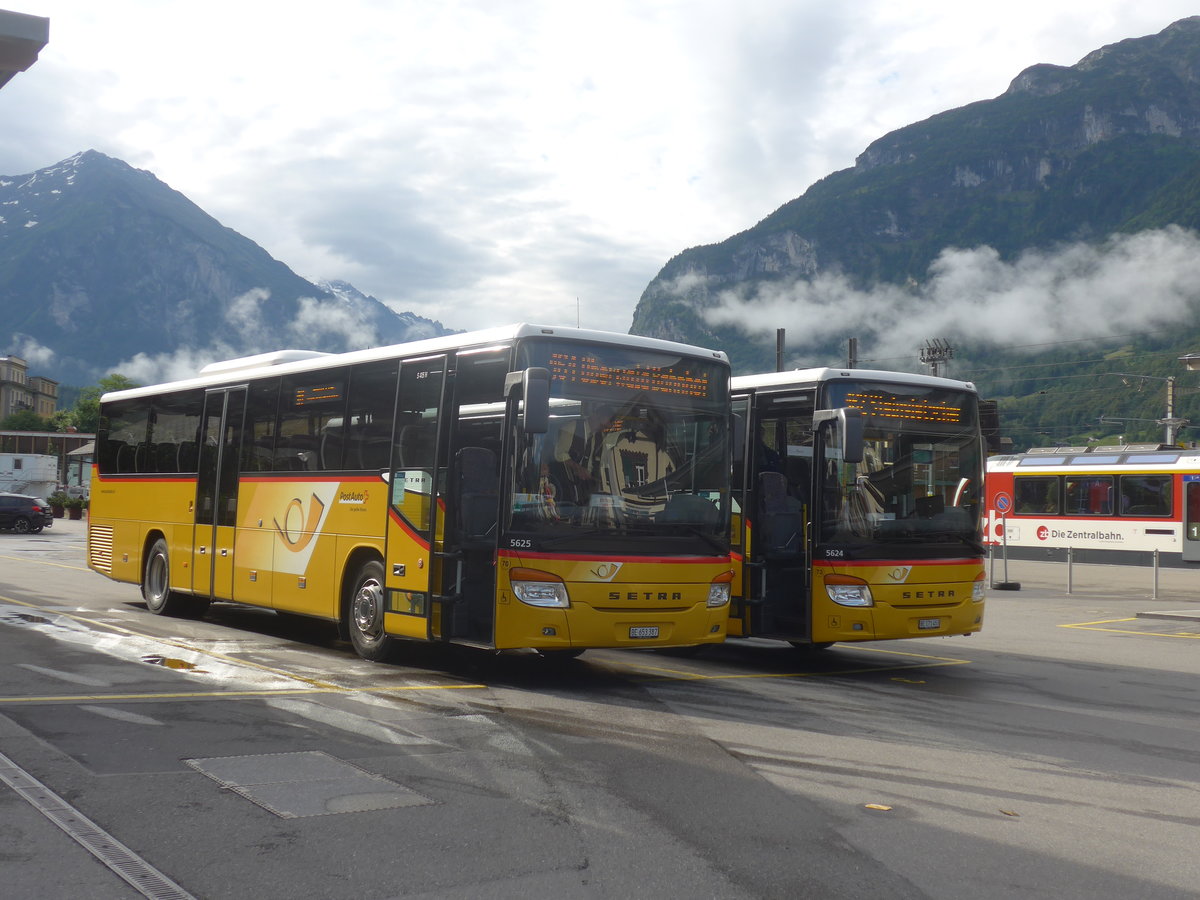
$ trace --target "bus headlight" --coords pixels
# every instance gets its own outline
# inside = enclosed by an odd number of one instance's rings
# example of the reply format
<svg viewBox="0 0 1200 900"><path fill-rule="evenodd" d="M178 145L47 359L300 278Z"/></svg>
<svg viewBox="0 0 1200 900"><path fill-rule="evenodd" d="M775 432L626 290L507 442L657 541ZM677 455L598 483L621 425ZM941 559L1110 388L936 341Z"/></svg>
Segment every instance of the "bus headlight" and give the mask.
<svg viewBox="0 0 1200 900"><path fill-rule="evenodd" d="M840 605L848 607L870 607L874 605L873 597L869 585L862 579L851 576L839 575L830 575L825 577L825 587L827 594L832 601Z"/></svg>
<svg viewBox="0 0 1200 900"><path fill-rule="evenodd" d="M984 575L985 574L981 572L974 582L972 590L972 598L973 602L984 602L986 595L986 585Z"/></svg>
<svg viewBox="0 0 1200 900"><path fill-rule="evenodd" d="M729 604L731 593L731 584L733 577L733 570L728 570L716 576L710 585L706 604L707 608L719 608Z"/></svg>
<svg viewBox="0 0 1200 900"><path fill-rule="evenodd" d="M536 570L515 567L510 573L510 584L515 595L522 602L535 607L552 608L566 608L570 606L569 596L562 578L553 574Z"/></svg>

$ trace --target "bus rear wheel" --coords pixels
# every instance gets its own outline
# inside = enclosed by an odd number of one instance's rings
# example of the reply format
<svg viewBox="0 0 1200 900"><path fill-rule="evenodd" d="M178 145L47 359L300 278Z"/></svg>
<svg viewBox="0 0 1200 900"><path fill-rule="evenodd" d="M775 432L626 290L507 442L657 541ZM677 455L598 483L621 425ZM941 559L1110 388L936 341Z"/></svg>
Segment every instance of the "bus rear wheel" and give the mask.
<svg viewBox="0 0 1200 900"><path fill-rule="evenodd" d="M346 612L349 635L356 652L363 659L374 662L385 662L390 660L395 652L396 640L384 633L384 566L377 560L371 560L362 565L353 581Z"/></svg>
<svg viewBox="0 0 1200 900"><path fill-rule="evenodd" d="M155 541L146 557L141 585L141 592L149 611L157 615L184 617L198 617L204 613L209 605L208 601L184 595L170 589L170 566L168 548L165 539L160 538Z"/></svg>

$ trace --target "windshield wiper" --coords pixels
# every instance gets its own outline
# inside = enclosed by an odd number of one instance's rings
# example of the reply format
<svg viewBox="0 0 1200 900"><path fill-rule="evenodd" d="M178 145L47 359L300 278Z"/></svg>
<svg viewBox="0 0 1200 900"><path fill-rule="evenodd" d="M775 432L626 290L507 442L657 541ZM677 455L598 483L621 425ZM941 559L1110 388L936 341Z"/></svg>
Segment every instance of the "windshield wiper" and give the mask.
<svg viewBox="0 0 1200 900"><path fill-rule="evenodd" d="M675 528L683 531L702 540L718 553L723 553L727 552L727 547L716 537L709 533L703 531L699 528L695 526L682 523L669 523Z"/></svg>

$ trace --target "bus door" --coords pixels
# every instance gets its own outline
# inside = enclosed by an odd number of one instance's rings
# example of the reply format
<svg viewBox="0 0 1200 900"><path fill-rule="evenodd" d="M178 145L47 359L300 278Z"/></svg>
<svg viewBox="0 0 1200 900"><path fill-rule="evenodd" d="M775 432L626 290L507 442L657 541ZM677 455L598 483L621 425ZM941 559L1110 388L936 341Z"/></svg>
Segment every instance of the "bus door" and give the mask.
<svg viewBox="0 0 1200 900"><path fill-rule="evenodd" d="M731 532L730 536L731 558L734 567L733 594L731 598L729 631L730 635L748 635L752 632L749 614L752 590L756 590L751 581L757 582L758 576L749 556L749 510L752 499L752 488L748 487L753 481L752 467L753 454L747 454L747 444L750 433L751 399L746 397L736 397L731 401L732 433Z"/></svg>
<svg viewBox="0 0 1200 900"><path fill-rule="evenodd" d="M396 410L395 438L392 456L385 578L389 598L386 628L388 632L428 640L438 635L441 612L436 596L440 592L441 564L439 549L442 533L442 513L445 472L439 461L444 454L440 437L447 367L445 354L401 362Z"/></svg>
<svg viewBox="0 0 1200 900"><path fill-rule="evenodd" d="M747 454L751 476L746 486L751 527L747 596L750 616L750 633L802 640L811 636L809 584L811 564L809 532L812 519L811 501L813 479L812 394L775 398L759 394Z"/></svg>
<svg viewBox="0 0 1200 900"><path fill-rule="evenodd" d="M203 419L201 423L196 501L194 507L195 528L192 555L192 589L196 595L213 599L233 599L234 542L237 508L240 456L246 388L242 387L206 391Z"/></svg>
<svg viewBox="0 0 1200 900"><path fill-rule="evenodd" d="M497 609L497 549L502 472L501 459L512 458L504 449L505 423L511 413L502 397L509 366L509 347L499 347L461 352L456 356L447 459L449 477L445 527L446 540L443 636L472 644L494 646Z"/></svg>

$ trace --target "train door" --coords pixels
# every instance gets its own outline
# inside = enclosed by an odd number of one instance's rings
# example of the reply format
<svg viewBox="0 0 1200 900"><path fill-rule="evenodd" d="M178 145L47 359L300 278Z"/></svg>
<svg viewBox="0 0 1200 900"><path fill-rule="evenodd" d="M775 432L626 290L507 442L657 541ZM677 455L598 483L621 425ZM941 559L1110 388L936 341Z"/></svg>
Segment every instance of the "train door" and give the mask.
<svg viewBox="0 0 1200 900"><path fill-rule="evenodd" d="M1200 474L1185 474L1183 478L1183 526L1182 559L1187 562L1200 562Z"/></svg>
<svg viewBox="0 0 1200 900"><path fill-rule="evenodd" d="M192 554L193 592L198 596L213 599L232 599L235 532L237 513L239 466L246 395L246 387L207 390L201 427L196 499L194 507L194 537Z"/></svg>

